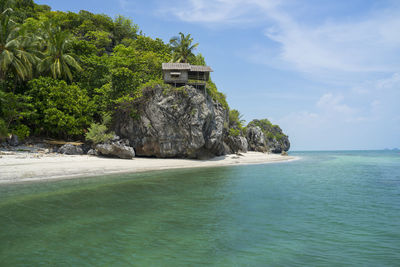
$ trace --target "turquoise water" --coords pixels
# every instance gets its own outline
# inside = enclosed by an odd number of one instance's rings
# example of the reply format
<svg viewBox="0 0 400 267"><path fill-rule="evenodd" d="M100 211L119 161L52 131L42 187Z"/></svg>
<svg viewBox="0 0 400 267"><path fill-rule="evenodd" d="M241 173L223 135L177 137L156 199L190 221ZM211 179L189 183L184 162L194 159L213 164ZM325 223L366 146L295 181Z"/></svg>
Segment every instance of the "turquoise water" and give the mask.
<svg viewBox="0 0 400 267"><path fill-rule="evenodd" d="M199 265L214 266L400 266L400 153L383 152L306 152L291 153L303 157L299 161L275 164L179 170L62 181L0 186L0 266L193 266Z"/></svg>

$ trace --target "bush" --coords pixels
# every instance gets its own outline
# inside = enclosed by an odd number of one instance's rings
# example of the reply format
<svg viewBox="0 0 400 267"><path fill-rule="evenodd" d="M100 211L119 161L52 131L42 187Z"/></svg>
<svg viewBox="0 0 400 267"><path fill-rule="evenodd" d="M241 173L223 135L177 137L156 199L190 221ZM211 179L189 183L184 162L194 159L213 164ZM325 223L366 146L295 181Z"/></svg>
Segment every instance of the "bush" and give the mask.
<svg viewBox="0 0 400 267"><path fill-rule="evenodd" d="M8 129L6 123L5 124L4 120L0 119L0 139L6 138L8 134Z"/></svg>
<svg viewBox="0 0 400 267"><path fill-rule="evenodd" d="M229 108L228 104L226 100L226 95L218 91L216 86L211 80L207 82L206 89L207 93L211 96L213 100L219 102L224 108L224 109L228 110Z"/></svg>
<svg viewBox="0 0 400 267"><path fill-rule="evenodd" d="M89 98L85 90L74 84L69 86L65 81L55 80L48 77L42 77L28 82L30 89L27 93L32 97L32 102L36 110L36 114L34 118L34 124L42 126L35 129L35 134L47 134L56 137L75 137L83 135L85 129L91 122L94 109L93 103Z"/></svg>
<svg viewBox="0 0 400 267"><path fill-rule="evenodd" d="M113 132L107 133L108 129L108 125L110 124L111 120L111 116L109 115L105 115L104 114L103 119L101 124L97 123L92 123L89 128L88 131L85 136L87 140L92 142L95 144L102 143L110 141L113 137L115 133Z"/></svg>
<svg viewBox="0 0 400 267"><path fill-rule="evenodd" d="M19 125L11 132L16 135L17 135L19 140L22 141L24 141L26 137L28 137L30 134L30 128L23 124Z"/></svg>
<svg viewBox="0 0 400 267"><path fill-rule="evenodd" d="M240 131L241 130L237 129L230 128L229 131L229 135L235 137L239 136L240 135Z"/></svg>

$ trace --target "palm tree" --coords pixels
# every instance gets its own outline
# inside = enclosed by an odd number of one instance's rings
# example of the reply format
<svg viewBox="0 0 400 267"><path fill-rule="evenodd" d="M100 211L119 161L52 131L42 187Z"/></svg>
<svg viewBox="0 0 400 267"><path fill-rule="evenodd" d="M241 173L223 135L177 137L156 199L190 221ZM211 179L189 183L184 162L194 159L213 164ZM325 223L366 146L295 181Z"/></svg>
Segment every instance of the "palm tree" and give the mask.
<svg viewBox="0 0 400 267"><path fill-rule="evenodd" d="M23 81L32 76L32 70L36 57L29 52L30 43L27 38L27 36L22 34L18 26L8 15L8 13L12 12L12 9L6 7L1 14L0 23L0 80L4 81L6 78L9 71L16 73L15 77Z"/></svg>
<svg viewBox="0 0 400 267"><path fill-rule="evenodd" d="M177 36L176 36L170 39L170 44L172 45L173 57L173 61L176 62L184 63L188 63L189 59L193 58L194 56L193 52L192 51L198 46L198 42L192 45L193 39L190 34L184 35L181 31L178 38Z"/></svg>
<svg viewBox="0 0 400 267"><path fill-rule="evenodd" d="M63 78L72 81L73 77L72 76L71 67L77 69L75 70L81 71L82 69L78 63L75 59L71 54L67 52L69 43L72 41L72 34L66 31L61 31L60 27L52 27L49 22L44 25L45 32L44 37L46 41L46 49L44 53L44 56L38 65L39 72L48 73L52 75L54 79Z"/></svg>

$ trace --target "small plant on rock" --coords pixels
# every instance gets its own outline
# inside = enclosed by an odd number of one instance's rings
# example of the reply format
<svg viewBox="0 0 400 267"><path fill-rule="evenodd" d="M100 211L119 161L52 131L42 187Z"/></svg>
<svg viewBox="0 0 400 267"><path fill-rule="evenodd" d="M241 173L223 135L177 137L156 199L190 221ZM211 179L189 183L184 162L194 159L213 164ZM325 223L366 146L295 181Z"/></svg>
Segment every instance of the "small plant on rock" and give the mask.
<svg viewBox="0 0 400 267"><path fill-rule="evenodd" d="M102 123L92 123L89 128L88 131L85 136L87 140L93 142L94 144L103 143L107 142L111 140L115 134L114 132L108 132L108 125L110 124L111 120L111 115L107 114L103 116Z"/></svg>

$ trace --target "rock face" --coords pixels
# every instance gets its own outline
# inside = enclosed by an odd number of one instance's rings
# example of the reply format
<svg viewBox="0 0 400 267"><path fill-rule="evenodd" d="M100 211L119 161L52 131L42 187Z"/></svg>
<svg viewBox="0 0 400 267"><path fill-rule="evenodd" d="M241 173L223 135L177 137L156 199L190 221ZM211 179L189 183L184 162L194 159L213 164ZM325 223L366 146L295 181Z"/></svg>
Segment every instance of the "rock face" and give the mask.
<svg viewBox="0 0 400 267"><path fill-rule="evenodd" d="M277 139L267 140L267 147L268 147L270 152L275 153L279 153L288 151L290 147L290 144L288 139L285 135L280 141L276 140Z"/></svg>
<svg viewBox="0 0 400 267"><path fill-rule="evenodd" d="M282 131L280 127L276 125L272 125L268 120L254 120L250 122L247 128L247 133L246 137L249 144L249 150L255 151L276 153L280 153L284 151L288 151L290 147L290 143L288 137Z"/></svg>
<svg viewBox="0 0 400 267"><path fill-rule="evenodd" d="M82 155L84 153L81 147L79 146L74 145L70 144L66 144L62 146L61 146L59 150L58 149L58 153L70 155Z"/></svg>
<svg viewBox="0 0 400 267"><path fill-rule="evenodd" d="M251 126L247 128L246 140L247 138L249 150L254 151L263 152L267 152L268 150L265 139L265 135L264 134L259 126Z"/></svg>
<svg viewBox="0 0 400 267"><path fill-rule="evenodd" d="M196 89L190 86L178 89L164 89L159 86L146 89L140 102L133 105L138 115L133 119L129 112L119 111L117 114L115 128L117 134L124 138L129 139L131 146L134 146L137 156L152 156L165 158L173 157L201 158L222 155L227 153L227 147L223 141L224 124L227 120L227 111L217 102L216 102L202 90Z"/></svg>
<svg viewBox="0 0 400 267"><path fill-rule="evenodd" d="M92 156L93 155L97 155L95 154L111 157L116 157L124 159L131 159L135 157L135 152L133 148L129 146L124 142L119 141L115 141L117 142L113 142L104 144L99 144L95 146L96 151L91 151Z"/></svg>
<svg viewBox="0 0 400 267"><path fill-rule="evenodd" d="M227 136L224 140L228 147L229 147L230 153L240 153L238 152L246 153L248 150L248 143L246 138L242 136Z"/></svg>

